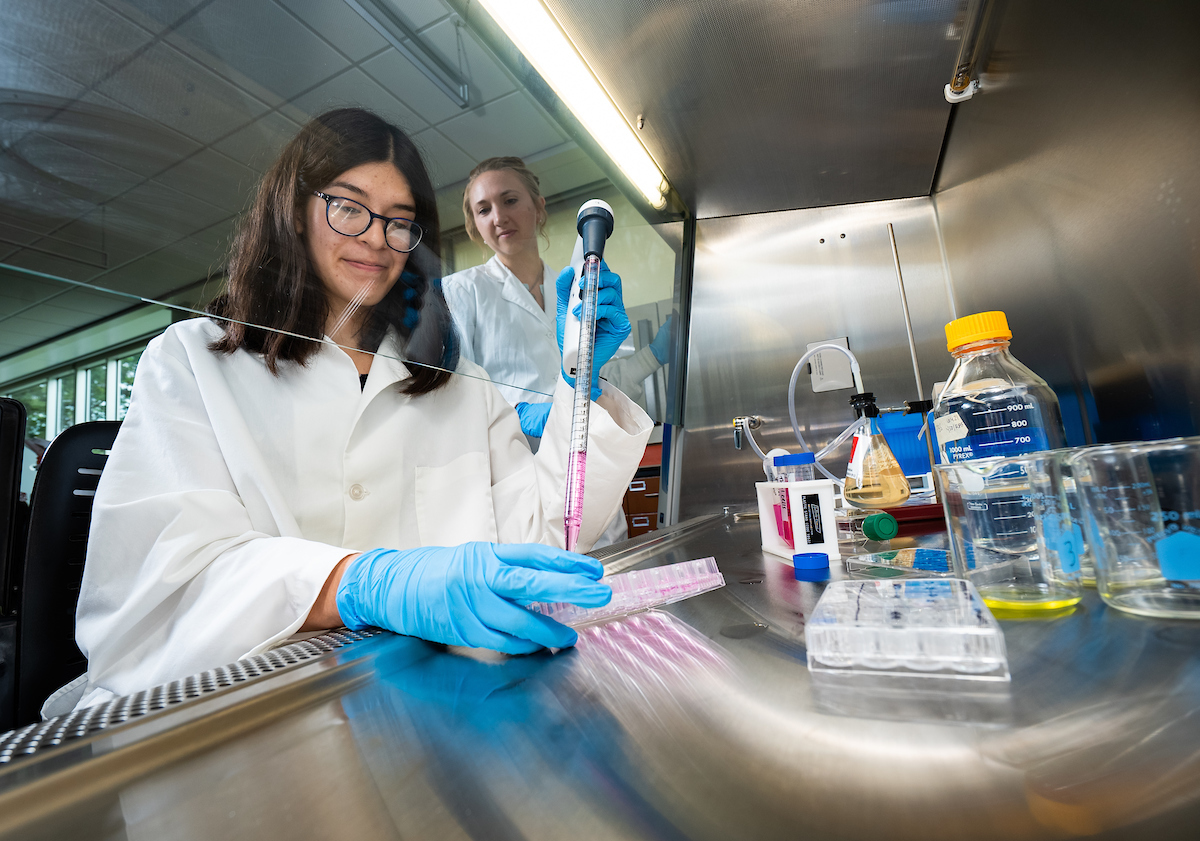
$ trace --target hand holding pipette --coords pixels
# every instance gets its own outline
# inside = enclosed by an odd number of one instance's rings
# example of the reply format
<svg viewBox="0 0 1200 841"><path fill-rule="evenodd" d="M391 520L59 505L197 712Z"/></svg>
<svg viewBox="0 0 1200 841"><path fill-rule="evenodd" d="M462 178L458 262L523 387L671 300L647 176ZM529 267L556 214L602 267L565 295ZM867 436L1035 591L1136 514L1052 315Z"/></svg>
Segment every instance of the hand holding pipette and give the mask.
<svg viewBox="0 0 1200 841"><path fill-rule="evenodd" d="M599 373L602 367L609 362L631 332L631 326L624 308L620 276L609 270L602 261L599 266L597 298L595 340L593 348L592 399L596 399L600 396ZM572 296L571 281L577 277L574 267L565 267L556 282L558 297L557 337L561 353L564 343L564 326L568 320L567 309L570 304L575 319L579 319L583 307L578 294L583 290L585 278L579 277L576 285L577 293ZM575 387L574 364L569 371L564 363L563 378L570 386Z"/></svg>
<svg viewBox="0 0 1200 841"><path fill-rule="evenodd" d="M572 278L560 276L558 284L558 337L563 356L563 376L574 388L571 435L564 514L565 545L570 551L576 547L582 524L588 433L591 400L600 397L599 370L629 333L630 328L620 293L620 278L601 266L605 243L615 227L612 208L602 201L593 198L582 206L577 217L578 238L573 260ZM577 270L580 279L581 305L573 307L573 278Z"/></svg>

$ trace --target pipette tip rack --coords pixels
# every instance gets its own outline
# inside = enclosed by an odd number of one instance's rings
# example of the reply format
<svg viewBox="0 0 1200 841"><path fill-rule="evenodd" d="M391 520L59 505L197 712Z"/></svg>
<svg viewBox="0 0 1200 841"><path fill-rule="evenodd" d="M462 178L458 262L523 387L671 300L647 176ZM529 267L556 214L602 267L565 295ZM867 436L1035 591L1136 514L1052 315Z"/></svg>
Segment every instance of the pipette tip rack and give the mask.
<svg viewBox="0 0 1200 841"><path fill-rule="evenodd" d="M601 580L613 588L613 598L606 606L595 608L583 608L567 603L531 603L528 609L574 627L583 626L681 601L724 586L725 581L713 557L607 576Z"/></svg>

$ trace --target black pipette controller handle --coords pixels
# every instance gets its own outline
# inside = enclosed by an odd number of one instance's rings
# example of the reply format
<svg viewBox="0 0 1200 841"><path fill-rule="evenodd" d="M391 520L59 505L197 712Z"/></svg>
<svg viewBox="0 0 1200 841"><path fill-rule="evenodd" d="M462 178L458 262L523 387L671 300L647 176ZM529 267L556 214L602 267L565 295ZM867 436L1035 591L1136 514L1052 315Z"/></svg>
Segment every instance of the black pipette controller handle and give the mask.
<svg viewBox="0 0 1200 841"><path fill-rule="evenodd" d="M601 200L593 199L584 204L580 209L577 219L577 230L582 240L584 259L592 255L602 260L606 240L612 234L614 227L614 219L611 207Z"/></svg>

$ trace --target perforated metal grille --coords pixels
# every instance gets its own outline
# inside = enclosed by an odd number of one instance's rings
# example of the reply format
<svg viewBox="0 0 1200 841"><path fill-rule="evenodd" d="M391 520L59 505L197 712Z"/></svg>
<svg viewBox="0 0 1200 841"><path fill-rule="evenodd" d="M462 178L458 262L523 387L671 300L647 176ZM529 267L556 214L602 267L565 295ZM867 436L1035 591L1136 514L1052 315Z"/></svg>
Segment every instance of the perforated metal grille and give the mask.
<svg viewBox="0 0 1200 841"><path fill-rule="evenodd" d="M355 631L342 629L240 660L234 663L60 716L0 735L0 766L37 752L182 703L187 700L295 666L381 632L374 629Z"/></svg>

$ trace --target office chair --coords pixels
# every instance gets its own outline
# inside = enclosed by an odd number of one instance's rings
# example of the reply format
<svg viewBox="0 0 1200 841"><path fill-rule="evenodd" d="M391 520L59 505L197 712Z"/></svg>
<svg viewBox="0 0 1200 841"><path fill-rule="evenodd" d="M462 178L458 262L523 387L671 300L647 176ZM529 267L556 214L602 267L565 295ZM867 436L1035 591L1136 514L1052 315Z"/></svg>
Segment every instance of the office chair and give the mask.
<svg viewBox="0 0 1200 841"><path fill-rule="evenodd" d="M42 704L52 692L86 671L87 662L75 643L75 613L82 577L95 490L121 421L99 421L78 424L63 431L44 453L33 490L18 619L16 702L16 727L38 720Z"/></svg>

